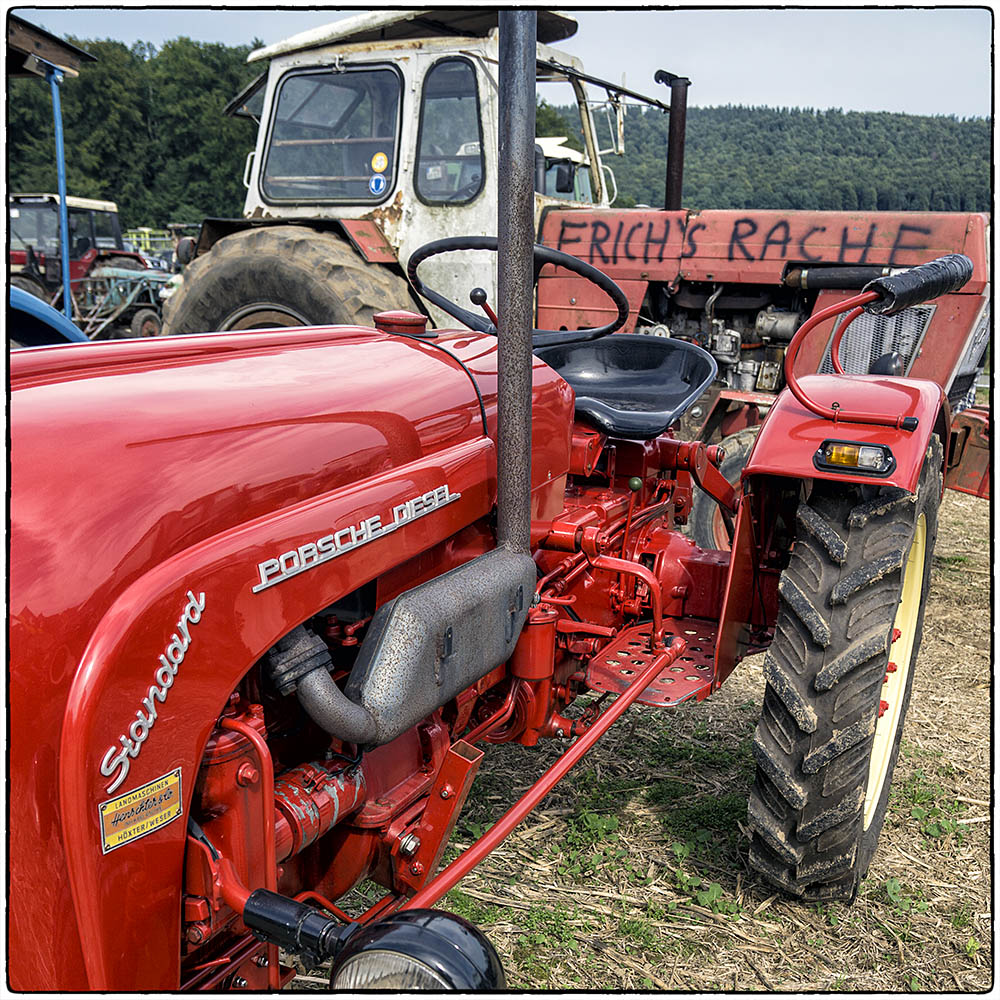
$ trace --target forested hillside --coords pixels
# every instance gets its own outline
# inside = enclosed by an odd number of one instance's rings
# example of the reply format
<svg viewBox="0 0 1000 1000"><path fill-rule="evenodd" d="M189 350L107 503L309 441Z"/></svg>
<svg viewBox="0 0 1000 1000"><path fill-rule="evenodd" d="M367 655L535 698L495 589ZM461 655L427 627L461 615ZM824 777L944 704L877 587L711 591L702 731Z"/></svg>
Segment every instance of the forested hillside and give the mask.
<svg viewBox="0 0 1000 1000"><path fill-rule="evenodd" d="M245 64L250 48L201 43L182 38L167 43L158 50L140 43L130 48L116 41L69 40L97 56L98 62L84 64L78 78L66 78L61 88L69 194L117 201L124 226L163 225L170 221L194 221L210 215L240 215L244 193L241 181L245 159L254 142L257 127L250 121L223 116L223 108L262 68ZM7 148L10 190L15 191L56 191L56 176L51 101L47 85L40 79L13 79L9 85Z"/></svg>
<svg viewBox="0 0 1000 1000"><path fill-rule="evenodd" d="M161 47L70 39L99 58L61 86L70 194L117 200L126 227L240 214L243 205L242 168L256 136L254 123L222 116L222 109L262 68L245 64L248 48L195 42L182 37ZM683 204L692 208L755 208L990 210L991 127L989 120L874 113L727 106L689 109ZM17 79L9 85L7 148L10 188L14 191L56 190L51 105L48 89L41 79ZM626 120L626 154L606 157L617 177L620 206L663 204L667 117L661 113L630 108ZM562 120L577 121L575 110L540 106L538 134L574 133Z"/></svg>
<svg viewBox="0 0 1000 1000"><path fill-rule="evenodd" d="M991 204L991 126L989 120L830 110L729 106L688 109L683 203L690 208L786 208L793 209L989 211ZM668 117L659 111L628 109L625 157L608 157L618 181L622 204L662 204Z"/></svg>

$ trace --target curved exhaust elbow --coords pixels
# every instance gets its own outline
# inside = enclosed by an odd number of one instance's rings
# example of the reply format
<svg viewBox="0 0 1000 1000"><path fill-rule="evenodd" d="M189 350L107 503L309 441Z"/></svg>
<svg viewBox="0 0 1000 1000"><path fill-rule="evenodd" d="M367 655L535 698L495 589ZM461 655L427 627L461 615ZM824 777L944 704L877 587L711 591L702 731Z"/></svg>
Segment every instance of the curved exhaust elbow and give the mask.
<svg viewBox="0 0 1000 1000"><path fill-rule="evenodd" d="M294 690L304 711L324 731L341 741L361 745L373 744L376 736L376 723L371 714L362 706L350 700L336 684L330 674L333 664L326 642L300 625L276 643L269 655L269 675L281 694L287 694Z"/></svg>
<svg viewBox="0 0 1000 1000"><path fill-rule="evenodd" d="M316 669L298 680L296 691L298 699L304 711L324 731L341 741L361 745L370 745L376 740L376 722L364 707L348 699L325 669Z"/></svg>

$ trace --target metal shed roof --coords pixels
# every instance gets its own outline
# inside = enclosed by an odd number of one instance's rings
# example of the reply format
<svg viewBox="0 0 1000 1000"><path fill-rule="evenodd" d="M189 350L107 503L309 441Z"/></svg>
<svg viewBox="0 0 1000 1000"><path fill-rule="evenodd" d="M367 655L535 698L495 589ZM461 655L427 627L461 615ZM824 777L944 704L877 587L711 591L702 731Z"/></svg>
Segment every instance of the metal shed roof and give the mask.
<svg viewBox="0 0 1000 1000"><path fill-rule="evenodd" d="M95 56L22 19L14 14L9 14L7 20L7 76L21 76L44 75L36 63L41 60L57 67L69 76L77 76L81 63L97 61Z"/></svg>

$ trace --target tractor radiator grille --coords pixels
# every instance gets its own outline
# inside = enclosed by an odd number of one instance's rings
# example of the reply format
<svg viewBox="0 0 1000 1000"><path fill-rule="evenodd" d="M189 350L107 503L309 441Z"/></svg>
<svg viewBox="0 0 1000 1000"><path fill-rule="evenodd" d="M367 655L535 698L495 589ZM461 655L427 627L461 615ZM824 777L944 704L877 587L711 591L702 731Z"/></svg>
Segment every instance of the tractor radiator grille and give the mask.
<svg viewBox="0 0 1000 1000"><path fill-rule="evenodd" d="M967 348L947 394L953 414L975 404L976 384L984 366L986 348L990 340L991 320L991 302L987 299L977 324L969 340Z"/></svg>
<svg viewBox="0 0 1000 1000"><path fill-rule="evenodd" d="M921 305L908 308L893 316L886 316L864 313L851 324L841 344L840 358L845 372L849 374L867 374L874 361L892 351L900 353L904 364L904 374L908 374L934 313L935 306ZM818 373L827 374L834 372L830 354L831 333ZM834 335L842 320L842 316L834 327Z"/></svg>

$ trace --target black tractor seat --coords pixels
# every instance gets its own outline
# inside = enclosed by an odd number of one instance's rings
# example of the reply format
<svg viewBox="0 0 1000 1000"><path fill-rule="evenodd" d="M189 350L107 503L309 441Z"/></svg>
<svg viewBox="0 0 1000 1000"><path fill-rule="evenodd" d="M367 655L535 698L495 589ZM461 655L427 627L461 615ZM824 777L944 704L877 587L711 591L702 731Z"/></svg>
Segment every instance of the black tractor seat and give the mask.
<svg viewBox="0 0 1000 1000"><path fill-rule="evenodd" d="M701 348L682 340L643 335L613 334L596 340L537 348L532 353L560 374L576 392L576 414L603 432L616 437L644 440L655 438L681 417L716 377L717 366L713 357Z"/></svg>

